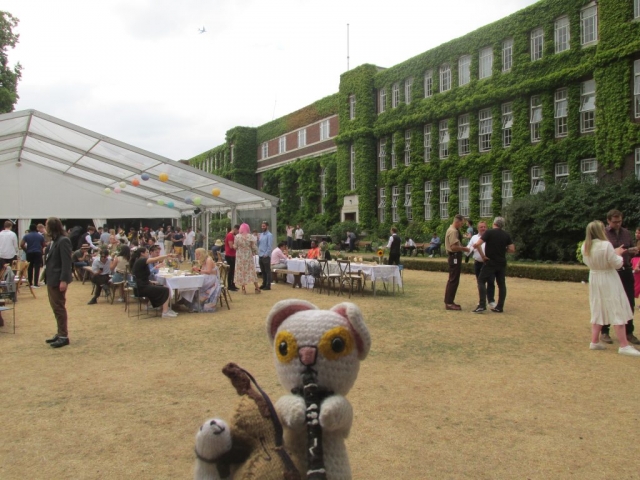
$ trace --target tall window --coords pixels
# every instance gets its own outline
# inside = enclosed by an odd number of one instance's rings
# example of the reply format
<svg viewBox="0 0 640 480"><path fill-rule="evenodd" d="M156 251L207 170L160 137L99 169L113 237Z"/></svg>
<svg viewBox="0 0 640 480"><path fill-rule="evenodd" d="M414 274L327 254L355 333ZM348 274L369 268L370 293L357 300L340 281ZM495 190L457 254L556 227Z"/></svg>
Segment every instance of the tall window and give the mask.
<svg viewBox="0 0 640 480"><path fill-rule="evenodd" d="M484 152L491 150L492 126L492 112L490 108L486 109L480 110L479 115L479 151Z"/></svg>
<svg viewBox="0 0 640 480"><path fill-rule="evenodd" d="M408 221L412 221L413 220L412 213L412 202L411 197L412 185L410 184L406 184L405 187L405 198L404 205L405 209L406 217Z"/></svg>
<svg viewBox="0 0 640 480"><path fill-rule="evenodd" d="M531 170L531 194L536 194L545 190L544 173L544 169L539 166L534 166Z"/></svg>
<svg viewBox="0 0 640 480"><path fill-rule="evenodd" d="M230 147L230 163L232 164L234 163L235 155L235 147L236 146L232 145ZM285 140L285 151L286 149L286 138ZM210 165L211 167L211 164Z"/></svg>
<svg viewBox="0 0 640 480"><path fill-rule="evenodd" d="M634 18L640 18L640 0L634 0Z"/></svg>
<svg viewBox="0 0 640 480"><path fill-rule="evenodd" d="M470 150L469 143L469 114L465 114L458 117L458 152L459 156L463 156L469 154Z"/></svg>
<svg viewBox="0 0 640 480"><path fill-rule="evenodd" d="M530 117L531 131L531 142L537 142L541 140L541 135L540 128L542 120L542 105L540 96L532 96L531 99L531 113Z"/></svg>
<svg viewBox="0 0 640 480"><path fill-rule="evenodd" d="M392 135L391 154L391 169L395 169L397 165L396 154L396 147L395 134Z"/></svg>
<svg viewBox="0 0 640 480"><path fill-rule="evenodd" d="M554 38L555 48L555 53L558 53L569 50L570 46L570 31L569 18L566 16L560 18L555 21L555 34Z"/></svg>
<svg viewBox="0 0 640 480"><path fill-rule="evenodd" d="M480 205L480 217L492 217L492 210L491 206L492 202L492 194L493 190L492 183L492 173L485 173L480 176L480 189L479 193Z"/></svg>
<svg viewBox="0 0 640 480"><path fill-rule="evenodd" d="M386 196L386 188L380 188L380 202L378 206L379 218L380 223L384 223L385 219Z"/></svg>
<svg viewBox="0 0 640 480"><path fill-rule="evenodd" d="M405 103L408 104L411 102L412 95L412 91L413 77L410 77L405 80L404 88L405 86Z"/></svg>
<svg viewBox="0 0 640 480"><path fill-rule="evenodd" d="M564 88L555 91L555 137L557 138L566 137L568 133L568 90Z"/></svg>
<svg viewBox="0 0 640 480"><path fill-rule="evenodd" d="M581 159L581 178L583 182L597 183L597 169L598 167L597 160L593 158L589 159Z"/></svg>
<svg viewBox="0 0 640 480"><path fill-rule="evenodd" d="M393 186L392 189L392 209L391 207L392 215L392 222L396 223L397 222L399 221L399 217L397 207L398 207L399 195L399 187L397 186Z"/></svg>
<svg viewBox="0 0 640 480"><path fill-rule="evenodd" d="M581 88L581 105L580 109L581 115L581 131L582 133L595 131L596 87L595 80L589 80L582 83Z"/></svg>
<svg viewBox="0 0 640 480"><path fill-rule="evenodd" d="M639 147L635 149L635 163L634 161L636 178L640 181L640 147Z"/></svg>
<svg viewBox="0 0 640 480"><path fill-rule="evenodd" d="M326 169L322 167L320 174L320 186L321 194L320 209L320 213L324 213L325 209L324 208L324 201L327 196L326 181Z"/></svg>
<svg viewBox="0 0 640 480"><path fill-rule="evenodd" d="M509 71L512 67L513 63L513 39L511 38L503 41L502 56L502 71L505 72Z"/></svg>
<svg viewBox="0 0 640 480"><path fill-rule="evenodd" d="M349 98L349 116L350 120L354 120L355 119L356 111L356 96L354 95L350 95Z"/></svg>
<svg viewBox="0 0 640 480"><path fill-rule="evenodd" d="M268 150L268 142L263 142L262 145L262 149L261 158L263 159L268 158L269 155Z"/></svg>
<svg viewBox="0 0 640 480"><path fill-rule="evenodd" d="M555 181L556 185L564 186L568 183L569 175L569 166L567 162L563 162L555 164Z"/></svg>
<svg viewBox="0 0 640 480"><path fill-rule="evenodd" d="M378 113L382 113L385 112L386 104L386 89L382 87L379 91L379 96Z"/></svg>
<svg viewBox="0 0 640 480"><path fill-rule="evenodd" d="M634 63L634 96L635 114L635 118L640 118L640 60L636 60Z"/></svg>
<svg viewBox="0 0 640 480"><path fill-rule="evenodd" d="M287 137L283 136L279 138L279 144L278 152L279 154L287 152L286 151L286 138Z"/></svg>
<svg viewBox="0 0 640 480"><path fill-rule="evenodd" d="M506 148L511 146L512 136L513 118L512 103L510 102L508 103L502 104L502 133L503 147Z"/></svg>
<svg viewBox="0 0 640 480"><path fill-rule="evenodd" d="M486 47L481 49L479 55L479 79L490 77L492 75L493 57L493 52L492 47Z"/></svg>
<svg viewBox="0 0 640 480"><path fill-rule="evenodd" d="M382 137L379 141L379 170L384 172L387 168L386 167L386 145L387 139Z"/></svg>
<svg viewBox="0 0 640 480"><path fill-rule="evenodd" d="M397 82L393 84L392 89L392 108L396 108L399 105L400 101L400 87L398 82Z"/></svg>
<svg viewBox="0 0 640 480"><path fill-rule="evenodd" d="M510 204L513 198L513 187L512 172L507 170L502 172L502 206L503 208Z"/></svg>
<svg viewBox="0 0 640 480"><path fill-rule="evenodd" d="M356 158L355 145L351 144L350 149L350 189L353 191L357 190L356 189L356 181L355 170Z"/></svg>
<svg viewBox="0 0 640 480"><path fill-rule="evenodd" d="M451 89L451 70L449 64L443 64L440 68L440 84L439 91L442 92L447 91Z"/></svg>
<svg viewBox="0 0 640 480"><path fill-rule="evenodd" d="M467 218L469 215L469 179L460 177L459 180L459 213Z"/></svg>
<svg viewBox="0 0 640 480"><path fill-rule="evenodd" d="M306 129L302 129L298 131L298 148L300 148L306 146Z"/></svg>
<svg viewBox="0 0 640 480"><path fill-rule="evenodd" d="M426 181L424 184L424 220L431 220L432 218L431 200L432 192L432 186L431 181ZM637 166L640 162L640 160L636 162ZM638 171L638 166L637 169Z"/></svg>
<svg viewBox="0 0 640 480"><path fill-rule="evenodd" d="M541 59L543 57L544 35L542 28L537 28L531 32L531 43L530 47L531 53L531 60L534 61Z"/></svg>
<svg viewBox="0 0 640 480"><path fill-rule="evenodd" d="M449 180L442 180L440 183L440 218L445 219L449 217L448 209L449 197L450 193L449 186Z"/></svg>
<svg viewBox="0 0 640 480"><path fill-rule="evenodd" d="M329 138L330 134L330 125L329 120L326 120L320 123L320 140L326 140Z"/></svg>
<svg viewBox="0 0 640 480"><path fill-rule="evenodd" d="M405 133L404 155L404 164L407 166L411 165L410 164L411 150L411 138L412 134L411 130L406 130Z"/></svg>
<svg viewBox="0 0 640 480"><path fill-rule="evenodd" d="M449 154L449 139L448 120L443 120L439 122L439 158L443 159L448 158Z"/></svg>
<svg viewBox="0 0 640 480"><path fill-rule="evenodd" d="M428 98L432 96L433 92L433 70L429 70L425 72L424 79L424 90L425 98Z"/></svg>
<svg viewBox="0 0 640 480"><path fill-rule="evenodd" d="M581 45L587 45L596 42L598 39L597 5L593 1L590 5L582 9L580 14L581 22Z"/></svg>
<svg viewBox="0 0 640 480"><path fill-rule="evenodd" d="M468 54L459 58L459 69L458 71L459 75L459 86L461 86L470 83L470 68L471 58Z"/></svg>
<svg viewBox="0 0 640 480"><path fill-rule="evenodd" d="M432 143L431 136L431 130L432 128L431 124L425 124L424 127L424 162L430 162L431 156L431 147Z"/></svg>

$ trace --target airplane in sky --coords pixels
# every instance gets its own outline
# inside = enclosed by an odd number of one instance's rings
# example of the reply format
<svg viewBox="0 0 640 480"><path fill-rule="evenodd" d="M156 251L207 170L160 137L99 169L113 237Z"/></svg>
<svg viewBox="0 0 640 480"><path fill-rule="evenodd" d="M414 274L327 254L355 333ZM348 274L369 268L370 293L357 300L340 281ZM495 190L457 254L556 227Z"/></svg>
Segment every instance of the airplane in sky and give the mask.
<svg viewBox="0 0 640 480"><path fill-rule="evenodd" d="M206 30L204 26L203 25L202 29L198 29L198 30L200 34L205 33L206 33Z"/></svg>

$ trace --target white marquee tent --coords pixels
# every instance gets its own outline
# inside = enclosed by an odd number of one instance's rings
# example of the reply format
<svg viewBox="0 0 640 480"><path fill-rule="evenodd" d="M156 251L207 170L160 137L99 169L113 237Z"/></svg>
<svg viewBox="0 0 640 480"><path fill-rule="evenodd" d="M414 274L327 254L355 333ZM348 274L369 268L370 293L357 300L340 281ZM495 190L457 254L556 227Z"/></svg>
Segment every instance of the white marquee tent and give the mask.
<svg viewBox="0 0 640 480"><path fill-rule="evenodd" d="M275 226L278 198L124 143L34 110L25 110L0 115L0 177L2 184L0 191L0 218L18 219L22 221L53 216L69 219L78 218L93 218L95 223L108 218L178 218L182 215L193 215L196 208L200 209L203 222L203 230L207 232L210 215L217 212L230 213L233 224L237 221L238 210L266 210L263 215ZM161 181L161 174L166 174L169 180Z"/></svg>

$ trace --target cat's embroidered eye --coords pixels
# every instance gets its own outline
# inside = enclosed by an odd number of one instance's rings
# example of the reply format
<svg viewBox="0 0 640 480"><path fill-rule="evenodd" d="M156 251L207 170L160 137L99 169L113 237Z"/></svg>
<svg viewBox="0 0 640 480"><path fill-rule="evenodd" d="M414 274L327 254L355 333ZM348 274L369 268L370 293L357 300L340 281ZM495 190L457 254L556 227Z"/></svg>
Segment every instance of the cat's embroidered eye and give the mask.
<svg viewBox="0 0 640 480"><path fill-rule="evenodd" d="M276 356L280 362L287 363L294 359L298 354L298 348L295 336L291 333L287 331L282 331L277 334L274 343L276 352Z"/></svg>
<svg viewBox="0 0 640 480"><path fill-rule="evenodd" d="M288 346L286 342L287 341L283 341L279 344L278 348L279 350L279 354L282 356L286 356L288 352Z"/></svg>
<svg viewBox="0 0 640 480"><path fill-rule="evenodd" d="M354 344L352 336L349 330L344 327L336 327L324 333L318 345L319 352L326 358L330 360L337 360L342 357L350 354L354 348Z"/></svg>
<svg viewBox="0 0 640 480"><path fill-rule="evenodd" d="M344 340L340 337L337 337L332 340L331 345L332 350L336 353L340 353L345 349L346 345Z"/></svg>

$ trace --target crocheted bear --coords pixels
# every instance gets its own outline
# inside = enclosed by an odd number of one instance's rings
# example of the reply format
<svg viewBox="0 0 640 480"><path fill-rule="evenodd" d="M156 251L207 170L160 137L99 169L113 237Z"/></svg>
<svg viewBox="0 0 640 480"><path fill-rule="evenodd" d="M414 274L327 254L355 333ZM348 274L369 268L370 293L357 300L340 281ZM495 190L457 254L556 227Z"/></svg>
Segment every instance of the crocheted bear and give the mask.
<svg viewBox="0 0 640 480"><path fill-rule="evenodd" d="M366 358L371 346L371 339L359 308L353 303L341 303L328 310L320 310L309 302L298 300L280 301L273 307L267 318L267 332L274 350L276 371L281 384L291 393L280 398L276 403L276 410L285 428L285 445L301 473L308 479L347 480L352 478L345 442L351 428L353 417L352 407L345 397L354 384L358 374L360 362Z"/></svg>

